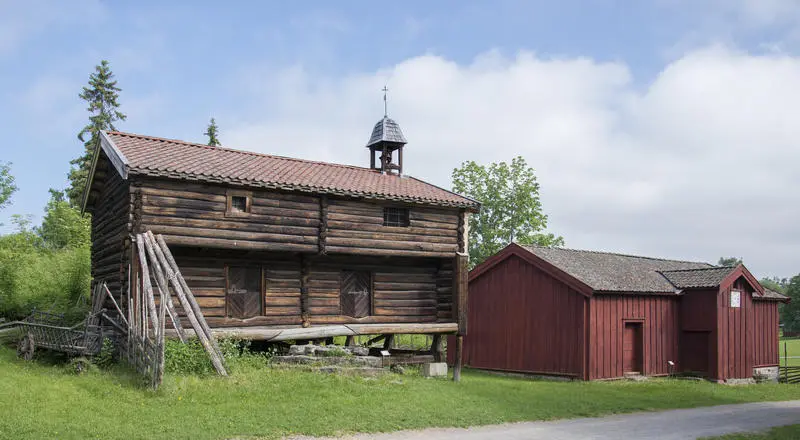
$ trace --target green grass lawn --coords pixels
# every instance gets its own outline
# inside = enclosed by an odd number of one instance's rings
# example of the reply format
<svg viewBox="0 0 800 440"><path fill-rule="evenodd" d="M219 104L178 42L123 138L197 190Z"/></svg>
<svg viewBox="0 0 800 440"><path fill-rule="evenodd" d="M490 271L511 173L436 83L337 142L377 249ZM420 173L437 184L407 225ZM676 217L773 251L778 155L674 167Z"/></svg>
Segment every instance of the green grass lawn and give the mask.
<svg viewBox="0 0 800 440"><path fill-rule="evenodd" d="M789 339L781 339L779 343L779 349L780 363L781 365L800 366L800 338L793 338ZM788 359L788 363L785 362L784 353L784 342L786 345L786 351L789 357L795 356L796 358L792 359Z"/></svg>
<svg viewBox="0 0 800 440"><path fill-rule="evenodd" d="M415 374L401 376L389 375L377 379L263 368L236 371L228 378L167 375L161 390L154 392L135 386L133 376L100 371L77 377L61 367L18 361L13 350L3 347L0 352L0 438L100 438L106 439L165 438L186 438L209 439L252 436L275 438L290 434L327 435L348 432L373 432L441 426L466 426L528 420L537 420L757 401L794 399L800 396L800 386L766 384L732 387L703 382L668 380L641 382L556 382L527 380L466 371L458 384L442 379L424 379Z"/></svg>
<svg viewBox="0 0 800 440"><path fill-rule="evenodd" d="M767 432L759 433L749 433L733 434L724 436L707 438L704 440L791 440L800 439L800 424L773 428Z"/></svg>

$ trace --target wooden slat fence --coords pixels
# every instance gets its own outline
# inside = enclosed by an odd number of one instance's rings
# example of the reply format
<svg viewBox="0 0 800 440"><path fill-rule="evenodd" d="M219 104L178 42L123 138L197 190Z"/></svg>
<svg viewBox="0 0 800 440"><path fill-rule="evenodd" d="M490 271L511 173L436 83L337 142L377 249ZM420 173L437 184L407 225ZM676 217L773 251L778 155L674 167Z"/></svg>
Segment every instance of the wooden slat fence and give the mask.
<svg viewBox="0 0 800 440"><path fill-rule="evenodd" d="M800 366L779 366L779 381L782 383L796 384L800 384Z"/></svg>

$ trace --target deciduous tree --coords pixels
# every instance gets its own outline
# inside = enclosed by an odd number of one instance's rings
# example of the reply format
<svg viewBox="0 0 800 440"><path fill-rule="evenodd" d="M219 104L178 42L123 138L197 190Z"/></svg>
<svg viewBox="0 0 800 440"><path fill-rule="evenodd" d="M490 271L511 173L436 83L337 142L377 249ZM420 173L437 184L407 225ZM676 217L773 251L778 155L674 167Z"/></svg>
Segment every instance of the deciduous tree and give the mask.
<svg viewBox="0 0 800 440"><path fill-rule="evenodd" d="M564 242L562 237L545 232L548 218L543 211L539 195L539 186L534 171L522 157L515 157L510 164L504 162L494 163L485 166L472 161L465 162L452 173L454 191L483 203L480 212L471 216L469 228L469 245L470 261L473 266L478 264L512 242L545 246L563 246Z"/></svg>
<svg viewBox="0 0 800 440"><path fill-rule="evenodd" d="M91 227L90 217L82 215L78 209L71 206L66 200L63 192L50 189L51 198L45 209L45 215L40 226L37 231L46 247L53 249L88 247L90 243Z"/></svg>
<svg viewBox="0 0 800 440"><path fill-rule="evenodd" d="M786 289L786 294L790 299L790 303L782 305L781 320L785 332L800 332L800 273L791 279Z"/></svg>
<svg viewBox="0 0 800 440"><path fill-rule="evenodd" d="M741 264L743 262L741 258L733 257L720 257L718 261L718 266L737 266Z"/></svg>
<svg viewBox="0 0 800 440"><path fill-rule="evenodd" d="M10 203L10 199L13 194L18 189L15 183L14 177L11 173L10 164L0 163L0 209L4 208Z"/></svg>

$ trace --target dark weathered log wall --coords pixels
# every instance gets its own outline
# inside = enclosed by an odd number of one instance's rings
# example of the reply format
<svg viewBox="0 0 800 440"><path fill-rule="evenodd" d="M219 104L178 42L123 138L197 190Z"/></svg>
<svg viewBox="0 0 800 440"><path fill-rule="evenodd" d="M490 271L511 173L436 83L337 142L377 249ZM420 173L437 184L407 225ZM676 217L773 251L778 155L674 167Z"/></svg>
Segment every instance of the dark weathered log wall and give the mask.
<svg viewBox="0 0 800 440"><path fill-rule="evenodd" d="M96 202L92 210L91 247L91 273L95 283L105 282L117 301L124 304L125 293L128 280L127 272L130 255L129 229L131 220L129 215L131 199L129 192L129 186L109 163L107 159L103 153L98 160L95 177L96 185L101 188Z"/></svg>
<svg viewBox="0 0 800 440"><path fill-rule="evenodd" d="M458 249L458 211L431 208L413 207L410 211L408 227L391 227L383 225L383 205L358 201L330 199L327 209L327 239L326 248L329 253L344 253L370 255L398 255L444 257L452 256Z"/></svg>
<svg viewBox="0 0 800 440"><path fill-rule="evenodd" d="M141 228L163 236L169 245L203 246L221 248L305 252L318 252L319 203L315 197L258 191L253 192L251 212L244 215L226 216L227 192L226 187L197 183L175 182L152 179L147 179L135 183L137 190L142 193Z"/></svg>
<svg viewBox="0 0 800 440"><path fill-rule="evenodd" d="M449 307L450 299L437 287L451 276L445 260L430 258L372 258L353 256L314 256L294 254L213 250L205 250L189 247L174 247L173 252L180 268L210 324L214 326L293 325L303 324L302 291L305 273L308 299L307 324L314 325L353 323L408 323L451 322L440 305ZM261 316L242 320L226 317L226 267L233 265L261 266L264 311ZM340 277L343 270L368 271L372 274L373 298L371 316L362 319L341 315L340 292Z"/></svg>
<svg viewBox="0 0 800 440"><path fill-rule="evenodd" d="M251 213L233 215L226 214L228 187L210 184L177 182L161 179L144 178L133 184L141 195L141 229L164 235L167 243L184 246L199 246L232 249L383 256L450 257L458 250L459 237L459 210L410 205L410 225L406 227L383 226L383 209L388 203L283 193L272 191L246 191L252 194Z"/></svg>

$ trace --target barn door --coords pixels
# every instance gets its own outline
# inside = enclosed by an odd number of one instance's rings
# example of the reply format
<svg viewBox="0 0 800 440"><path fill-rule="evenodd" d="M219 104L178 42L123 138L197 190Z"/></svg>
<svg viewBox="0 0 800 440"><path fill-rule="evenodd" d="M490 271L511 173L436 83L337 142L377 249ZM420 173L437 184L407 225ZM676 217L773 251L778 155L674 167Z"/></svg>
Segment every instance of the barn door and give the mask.
<svg viewBox="0 0 800 440"><path fill-rule="evenodd" d="M371 314L371 276L370 272L364 271L343 271L341 275L341 287L340 294L341 314L357 318L368 316Z"/></svg>
<svg viewBox="0 0 800 440"><path fill-rule="evenodd" d="M701 374L705 376L709 376L711 372L709 367L713 363L714 357L710 349L711 332L705 331L683 331L680 343L680 351L681 371Z"/></svg>
<svg viewBox="0 0 800 440"><path fill-rule="evenodd" d="M230 317L244 319L260 315L262 310L261 295L261 269L256 267L229 266L227 272L227 315Z"/></svg>
<svg viewBox="0 0 800 440"><path fill-rule="evenodd" d="M624 327L623 342L623 373L643 373L642 366L643 341L642 334L642 323L638 322L626 322Z"/></svg>

